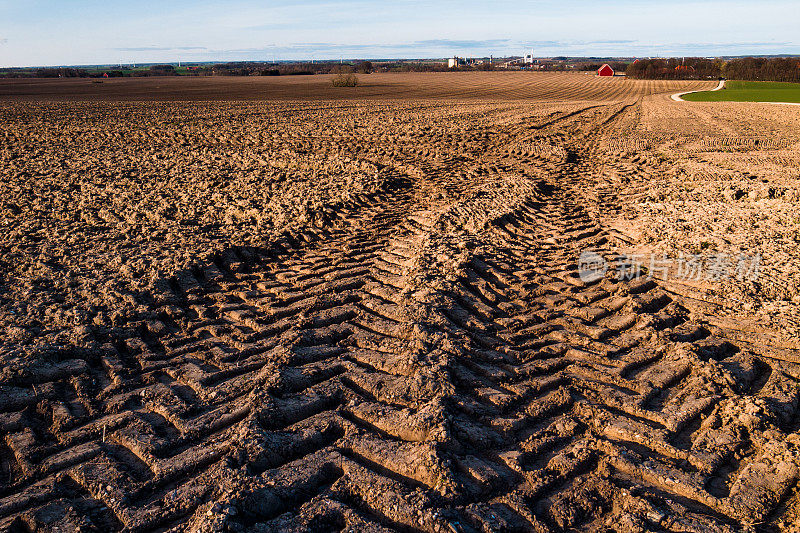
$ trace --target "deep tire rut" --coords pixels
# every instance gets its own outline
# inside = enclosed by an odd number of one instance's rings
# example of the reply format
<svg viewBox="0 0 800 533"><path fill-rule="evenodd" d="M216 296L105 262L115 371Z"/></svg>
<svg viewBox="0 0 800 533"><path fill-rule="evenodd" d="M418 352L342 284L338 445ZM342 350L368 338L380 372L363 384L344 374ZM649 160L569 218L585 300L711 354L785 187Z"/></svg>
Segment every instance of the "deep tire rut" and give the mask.
<svg viewBox="0 0 800 533"><path fill-rule="evenodd" d="M578 276L577 258L584 248L614 260L613 238L601 227L581 185L602 163L598 146L639 104L588 106L544 120L518 119L483 135L438 140L442 155L416 153L413 141L359 147L352 156L397 168L385 190L340 206L322 226L286 236L264 249L233 249L192 270L176 273L151 300L152 312L132 327L97 339L97 348L64 347L0 388L2 483L0 514L4 528L49 530L418 531L732 531L773 519L797 481L798 447L790 436L798 427L797 367L758 356L690 318L688 311L650 279L607 276L587 283ZM484 147L477 153L458 152L458 141Z"/></svg>

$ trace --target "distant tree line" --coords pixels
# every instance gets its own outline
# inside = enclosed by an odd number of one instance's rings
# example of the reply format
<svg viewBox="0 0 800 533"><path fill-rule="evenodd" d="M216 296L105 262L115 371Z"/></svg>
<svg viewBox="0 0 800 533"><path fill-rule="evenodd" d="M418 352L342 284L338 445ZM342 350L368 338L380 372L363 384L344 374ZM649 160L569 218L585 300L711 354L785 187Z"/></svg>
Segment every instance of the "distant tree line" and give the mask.
<svg viewBox="0 0 800 533"><path fill-rule="evenodd" d="M101 68L16 68L0 69L0 78L85 78L126 77L181 76L261 76L306 75L336 73L340 67L348 67L360 74L368 74L374 72L374 65L369 61L362 61L346 63L330 61L309 63L280 63L236 62L188 66L177 68L173 65L164 64L135 69L121 67L108 70Z"/></svg>
<svg viewBox="0 0 800 533"><path fill-rule="evenodd" d="M392 62L382 62L376 65L369 61L340 62L332 61L285 63L247 62L236 62L176 67L172 65L154 65L136 69L119 67L108 70L101 68L16 68L0 69L0 77L11 78L72 78L181 76L270 76L334 74L341 68L350 68L357 74L368 74L375 71L386 72L432 72L494 70L498 65L485 61L452 69L440 61L400 60ZM639 59L630 64L620 61L605 61L601 58L563 58L543 60L535 65L525 65L525 69L551 71L596 71L606 62L618 72L625 72L631 79L713 79L724 77L729 79L791 82L800 82L800 58L764 58L754 57L738 58L727 61L696 57L661 59Z"/></svg>
<svg viewBox="0 0 800 533"><path fill-rule="evenodd" d="M373 64L367 60L359 62L342 64L338 62L294 63L283 63L268 65L261 63L223 63L212 65L200 66L188 72L187 75L206 76L277 76L327 74L337 72L340 67L346 66L351 68L359 73L366 74L373 72Z"/></svg>
<svg viewBox="0 0 800 533"><path fill-rule="evenodd" d="M634 79L714 79L723 77L729 79L752 81L800 82L800 58L766 58L748 57L734 59L726 61L702 58L641 59L630 64L626 70L627 77Z"/></svg>
<svg viewBox="0 0 800 533"><path fill-rule="evenodd" d="M791 82L800 82L800 58L740 58L728 62L724 65L722 73L725 78L749 81L768 81Z"/></svg>
<svg viewBox="0 0 800 533"><path fill-rule="evenodd" d="M611 62L595 63L580 63L576 65L576 70L585 71L596 71L600 69L603 65L607 64L611 66L616 72L625 72L629 65L629 63L622 62L618 61L609 61Z"/></svg>
<svg viewBox="0 0 800 533"><path fill-rule="evenodd" d="M90 73L86 69L70 68L40 68L31 71L17 70L9 70L4 77L21 77L58 78L79 78L90 77Z"/></svg>
<svg viewBox="0 0 800 533"><path fill-rule="evenodd" d="M108 70L64 67L58 68L11 68L0 71L0 77L5 78L99 78L159 76L174 76L179 74L173 65L154 65L147 69L139 70L130 70L114 69Z"/></svg>
<svg viewBox="0 0 800 533"><path fill-rule="evenodd" d="M694 58L646 59L637 60L627 66L626 73L627 77L634 79L702 79L717 78L721 76L721 70L723 62L705 58Z"/></svg>
<svg viewBox="0 0 800 533"><path fill-rule="evenodd" d="M132 75L136 77L163 76L177 76L178 73L174 66L170 65L154 65L145 70L134 70Z"/></svg>
<svg viewBox="0 0 800 533"><path fill-rule="evenodd" d="M447 64L443 63L412 62L408 61L399 61L395 62L387 62L380 65L380 70L383 72L405 73L410 72L446 72L453 69L448 69Z"/></svg>

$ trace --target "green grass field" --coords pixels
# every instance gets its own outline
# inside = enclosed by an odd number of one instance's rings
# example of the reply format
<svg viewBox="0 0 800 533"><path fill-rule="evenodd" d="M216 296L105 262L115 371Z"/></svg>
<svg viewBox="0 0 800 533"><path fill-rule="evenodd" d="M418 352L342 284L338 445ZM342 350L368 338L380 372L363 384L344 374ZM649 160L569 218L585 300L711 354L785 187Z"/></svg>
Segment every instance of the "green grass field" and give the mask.
<svg viewBox="0 0 800 533"><path fill-rule="evenodd" d="M727 81L724 89L717 91L700 92L686 95L681 98L685 100L699 102L717 102L724 101L747 102L781 102L800 103L800 84L796 83L761 82L737 81Z"/></svg>

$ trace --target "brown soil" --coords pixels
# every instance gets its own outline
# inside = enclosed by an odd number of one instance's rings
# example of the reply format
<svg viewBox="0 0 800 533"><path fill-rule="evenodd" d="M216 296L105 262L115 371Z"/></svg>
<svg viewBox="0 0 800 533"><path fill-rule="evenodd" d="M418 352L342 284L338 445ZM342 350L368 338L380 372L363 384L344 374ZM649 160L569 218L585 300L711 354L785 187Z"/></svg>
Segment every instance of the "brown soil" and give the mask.
<svg viewBox="0 0 800 533"><path fill-rule="evenodd" d="M335 89L315 80L123 80L113 94L90 95L82 80L25 85L0 82L0 94L18 93L0 105L2 180L0 399L0 526L15 531L731 531L792 530L800 515L799 357L770 303L782 302L769 283L691 287L645 278L581 281L577 269L578 254L588 247L609 258L622 249L690 250L701 233L745 247L797 257L792 242L755 233L741 212L785 235L791 194L759 196L764 186L793 191L797 157L797 115L775 109L670 102L665 94L714 84L604 80L585 75L491 74L371 76L364 87ZM734 202L715 196L724 177L747 173L751 187ZM723 304L733 297L748 298L749 310ZM687 182L698 190L695 205L683 197ZM286 98L298 91L301 101L227 102ZM140 99L183 99L191 102L121 102Z"/></svg>
<svg viewBox="0 0 800 533"><path fill-rule="evenodd" d="M333 75L264 77L194 77L116 78L102 80L82 79L0 79L0 101L205 101L324 100L361 99L371 100L431 98L453 100L489 99L496 101L533 99L538 100L617 100L652 94L667 89L688 90L709 85L686 82L636 81L621 78L601 79L592 74L507 72L467 72L459 73L372 74L359 76L359 87L332 87Z"/></svg>

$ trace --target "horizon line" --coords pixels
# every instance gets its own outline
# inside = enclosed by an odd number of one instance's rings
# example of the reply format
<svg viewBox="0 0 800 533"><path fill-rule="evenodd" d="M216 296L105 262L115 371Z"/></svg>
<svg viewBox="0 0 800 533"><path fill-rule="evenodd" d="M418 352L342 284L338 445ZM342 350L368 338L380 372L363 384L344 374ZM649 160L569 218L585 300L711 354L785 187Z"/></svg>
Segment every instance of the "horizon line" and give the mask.
<svg viewBox="0 0 800 533"><path fill-rule="evenodd" d="M388 62L393 61L440 61L455 57L482 59L492 58L499 59L510 59L524 57L520 55L497 56L489 55L455 55L428 57L371 57L284 59L238 60L227 60L223 59L198 61L186 61L178 59L170 61L138 61L99 63L55 64L12 66L0 66L0 69L71 68L106 67L134 65L163 65L184 64L191 65L250 63L274 64L279 63L320 63L366 61ZM538 60L559 60L563 58L567 60L595 59L602 60L657 59L664 59L680 57L695 57L715 59L725 59L754 57L752 58L800 57L800 54L784 53L771 54L699 55L636 55L626 56L622 55L604 56L569 56L565 55L533 56Z"/></svg>

